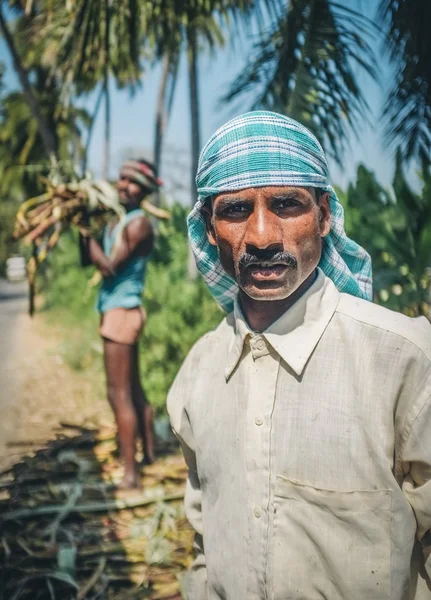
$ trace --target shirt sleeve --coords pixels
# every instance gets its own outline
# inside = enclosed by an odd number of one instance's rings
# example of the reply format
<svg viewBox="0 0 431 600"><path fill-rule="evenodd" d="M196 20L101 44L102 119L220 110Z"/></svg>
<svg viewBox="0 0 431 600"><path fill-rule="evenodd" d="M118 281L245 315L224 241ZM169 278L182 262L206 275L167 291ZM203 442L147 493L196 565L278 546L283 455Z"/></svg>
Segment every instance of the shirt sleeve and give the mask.
<svg viewBox="0 0 431 600"><path fill-rule="evenodd" d="M425 562L425 569L431 584L431 398L428 399L413 422L404 445L402 455L404 475L403 491L414 512L417 523L417 536L423 547Z"/></svg>
<svg viewBox="0 0 431 600"><path fill-rule="evenodd" d="M193 369L192 350L180 370L168 394L167 405L173 431L181 445L182 451L189 470L185 494L185 514L195 532L194 548L195 558L182 586L186 600L207 600L208 596L207 587L207 573L203 541L202 502L202 494L197 465L193 433L185 406L185 400L190 392L191 373Z"/></svg>
<svg viewBox="0 0 431 600"><path fill-rule="evenodd" d="M189 474L186 486L185 501L185 512L188 519L195 531L194 549L195 557L190 569L186 576L184 591L187 600L207 600L208 596L207 587L207 573L205 556L203 544L202 509L202 494L199 479L196 471L189 470Z"/></svg>

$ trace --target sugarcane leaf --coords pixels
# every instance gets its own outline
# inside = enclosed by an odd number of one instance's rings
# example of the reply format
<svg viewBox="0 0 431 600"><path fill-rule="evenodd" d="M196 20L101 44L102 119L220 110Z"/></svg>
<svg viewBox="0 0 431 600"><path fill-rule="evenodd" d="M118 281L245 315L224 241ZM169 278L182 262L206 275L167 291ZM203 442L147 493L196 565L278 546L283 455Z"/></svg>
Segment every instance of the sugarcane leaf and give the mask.
<svg viewBox="0 0 431 600"><path fill-rule="evenodd" d="M75 579L68 573L64 572L60 570L57 570L47 576L51 577L49 578L59 581L68 585L72 587L78 591L79 587Z"/></svg>
<svg viewBox="0 0 431 600"><path fill-rule="evenodd" d="M55 598L55 594L54 589L50 580L48 579L47 578L46 582L48 590L49 591L51 600L56 600Z"/></svg>
<svg viewBox="0 0 431 600"><path fill-rule="evenodd" d="M152 565L157 564L161 565L165 564L169 564L170 559L169 556L175 549L171 542L164 538L160 536L154 536L148 543L145 554L145 559L148 564Z"/></svg>
<svg viewBox="0 0 431 600"><path fill-rule="evenodd" d="M77 548L74 546L60 546L57 555L57 564L58 568L57 572L65 573L73 577L75 573L76 567Z"/></svg>

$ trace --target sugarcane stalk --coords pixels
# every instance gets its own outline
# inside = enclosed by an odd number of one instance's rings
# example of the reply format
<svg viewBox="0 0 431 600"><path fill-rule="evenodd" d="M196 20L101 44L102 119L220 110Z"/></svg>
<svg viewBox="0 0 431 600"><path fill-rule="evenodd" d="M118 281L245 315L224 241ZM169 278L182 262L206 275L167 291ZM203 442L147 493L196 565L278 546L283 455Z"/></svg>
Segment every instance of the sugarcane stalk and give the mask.
<svg viewBox="0 0 431 600"><path fill-rule="evenodd" d="M26 213L26 218L27 216L28 221L31 221L47 208L47 207L51 205L49 201L45 201L35 208Z"/></svg>
<svg viewBox="0 0 431 600"><path fill-rule="evenodd" d="M60 238L61 227L61 223L60 226L50 237L43 251L39 254L38 258L39 264L45 260L48 254L55 246L58 242Z"/></svg>
<svg viewBox="0 0 431 600"><path fill-rule="evenodd" d="M143 200L141 203L141 207L149 213L154 216L160 219L166 220L171 218L171 214L167 211L157 207L152 204L147 200Z"/></svg>
<svg viewBox="0 0 431 600"><path fill-rule="evenodd" d="M46 201L51 199L52 196L50 192L46 192L36 197L33 197L24 202L20 207L20 208L17 213L17 217L20 216L24 216L24 214L28 211L29 207L36 205L34 204L39 204Z"/></svg>
<svg viewBox="0 0 431 600"><path fill-rule="evenodd" d="M37 238L44 234L57 220L55 217L51 216L41 223L34 229L24 237L24 243L29 244L35 242Z"/></svg>
<svg viewBox="0 0 431 600"><path fill-rule="evenodd" d="M34 314L35 308L35 285L37 265L37 247L35 243L33 243L32 250L32 256L29 263L28 268L29 294L29 315L31 318Z"/></svg>
<svg viewBox="0 0 431 600"><path fill-rule="evenodd" d="M34 229L34 227L38 225L47 218L51 215L53 207L50 203L48 206L43 205L43 210L40 211L38 215L36 215L33 217L29 218L28 225L27 229Z"/></svg>
<svg viewBox="0 0 431 600"><path fill-rule="evenodd" d="M71 508L69 513L88 513L114 511L128 509L145 506L161 502L169 502L184 499L184 492L180 493L153 498L149 499L143 498L127 500L128 499L117 499L109 501L97 503L78 504ZM0 516L0 522L4 522L12 520L17 520L49 515L58 513L64 510L64 505L53 505L49 506L43 506L32 509L21 509L10 511Z"/></svg>
<svg viewBox="0 0 431 600"><path fill-rule="evenodd" d="M99 564L97 568L86 584L80 589L77 596L77 600L84 600L87 594L94 586L100 578L105 568L107 560L106 557L101 557Z"/></svg>

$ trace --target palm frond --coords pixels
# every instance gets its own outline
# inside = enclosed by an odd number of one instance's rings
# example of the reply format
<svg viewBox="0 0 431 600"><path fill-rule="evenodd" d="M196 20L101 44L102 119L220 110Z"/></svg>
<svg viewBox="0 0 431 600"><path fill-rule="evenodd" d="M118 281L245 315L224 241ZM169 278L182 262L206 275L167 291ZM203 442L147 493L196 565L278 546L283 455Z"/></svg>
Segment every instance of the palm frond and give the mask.
<svg viewBox="0 0 431 600"><path fill-rule="evenodd" d="M346 143L347 131L352 130L357 134L360 122L366 118L368 106L357 80L354 67L358 66L376 80L379 76L374 55L370 43L372 33L376 32L372 23L356 11L346 8L342 4L328 0L297 0L290 3L288 8L271 33L254 46L254 57L236 80L222 100L228 103L246 94L253 97L250 108L266 108L282 112L302 122L316 133L329 153L339 162Z"/></svg>
<svg viewBox="0 0 431 600"><path fill-rule="evenodd" d="M385 26L386 32L385 44L396 73L395 83L388 92L384 109L383 116L386 123L385 136L387 143L400 145L405 158L419 157L426 162L431 163L431 40L429 34L429 24L431 20L431 3L427 0L382 0L380 8L380 17Z"/></svg>

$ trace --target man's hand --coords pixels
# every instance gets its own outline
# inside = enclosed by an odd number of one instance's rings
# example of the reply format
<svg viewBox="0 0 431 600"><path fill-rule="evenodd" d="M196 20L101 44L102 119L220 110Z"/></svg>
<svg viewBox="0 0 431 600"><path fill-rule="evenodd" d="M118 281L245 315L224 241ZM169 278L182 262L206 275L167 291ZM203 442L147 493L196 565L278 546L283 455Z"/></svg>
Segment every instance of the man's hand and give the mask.
<svg viewBox="0 0 431 600"><path fill-rule="evenodd" d="M78 225L78 230L82 237L87 238L91 237L92 233L91 228L88 226L82 225Z"/></svg>
<svg viewBox="0 0 431 600"><path fill-rule="evenodd" d="M86 208L84 207L81 212L77 215L74 220L74 224L77 226L78 230L83 237L86 238L90 237L92 234L90 224L90 220L88 212Z"/></svg>

